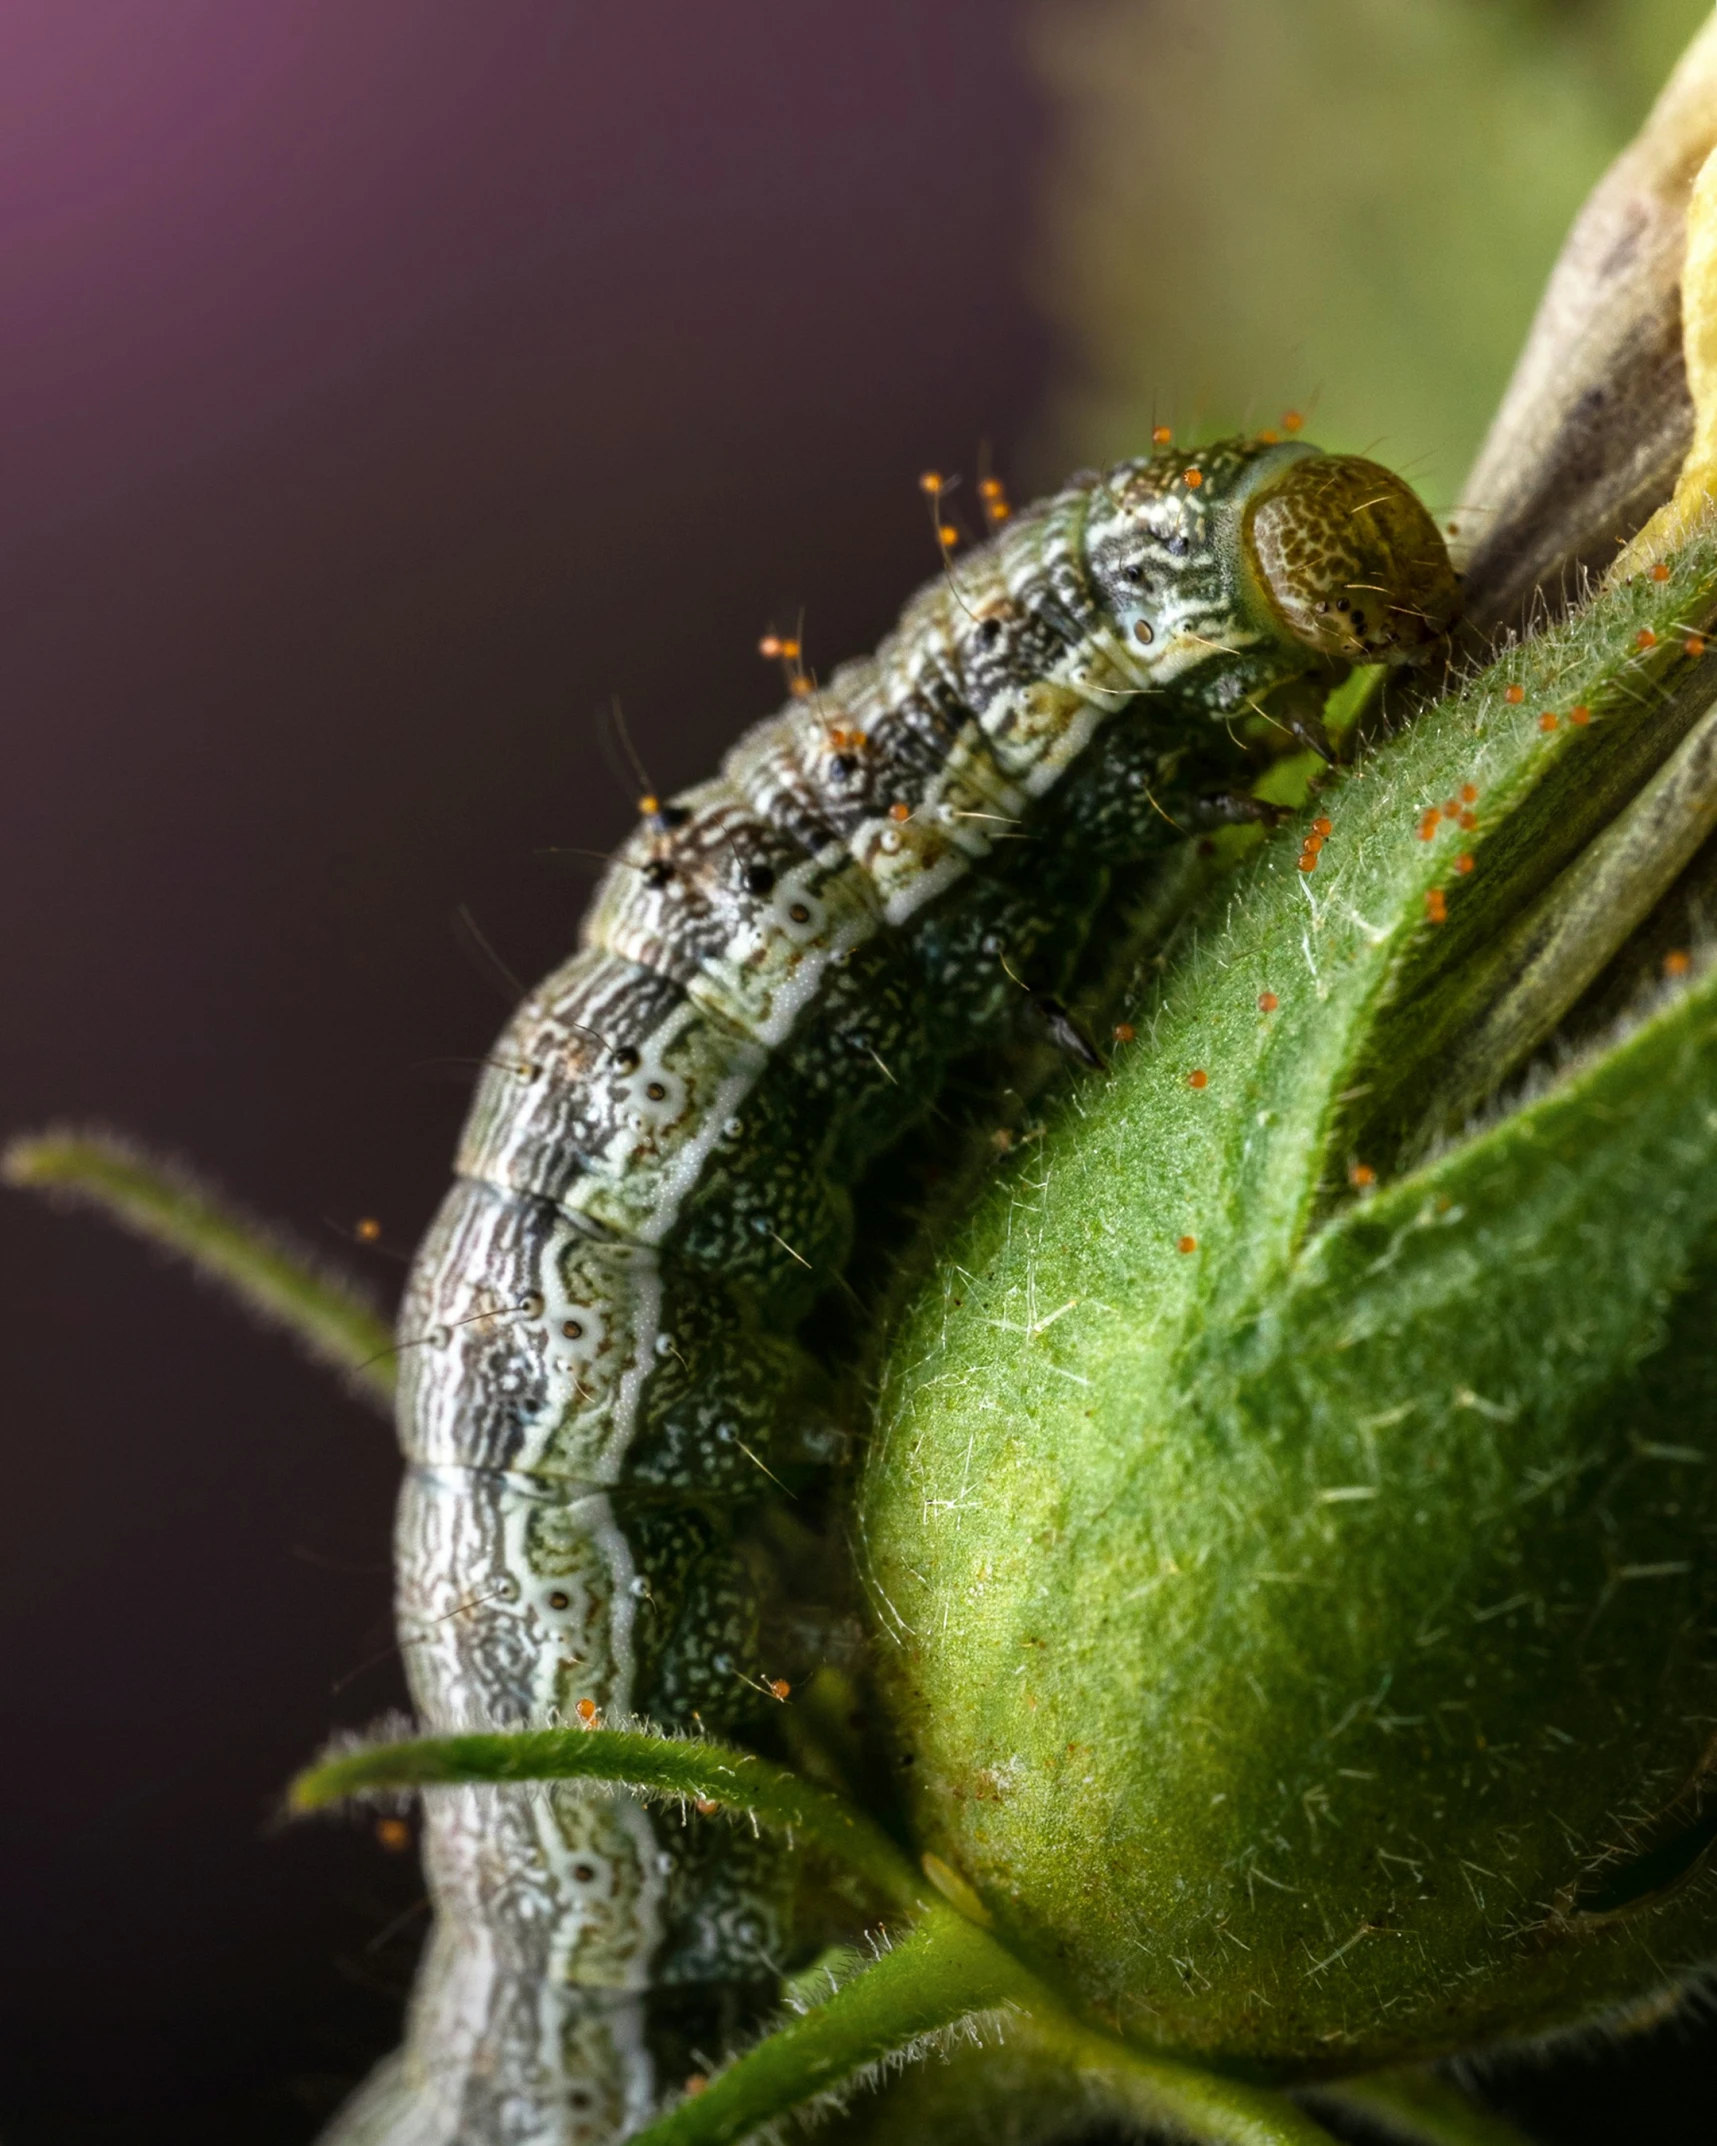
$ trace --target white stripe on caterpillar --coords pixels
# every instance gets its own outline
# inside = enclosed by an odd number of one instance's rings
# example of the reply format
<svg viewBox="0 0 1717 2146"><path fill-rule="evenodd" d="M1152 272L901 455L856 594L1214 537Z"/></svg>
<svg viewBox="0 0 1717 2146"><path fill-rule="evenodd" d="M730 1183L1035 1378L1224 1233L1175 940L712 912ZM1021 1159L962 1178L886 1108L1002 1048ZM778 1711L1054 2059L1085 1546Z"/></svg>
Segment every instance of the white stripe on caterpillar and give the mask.
<svg viewBox="0 0 1717 2146"><path fill-rule="evenodd" d="M1080 477L920 590L880 648L742 736L715 779L648 813L597 890L575 955L525 999L486 1065L459 1147L456 1180L417 1257L402 1310L401 1438L408 1464L397 1535L399 1627L415 1701L430 1731L644 1715L660 1726L756 1734L759 1641L772 1590L765 1524L781 1481L807 1486L830 1444L819 1371L792 1337L849 1256L854 1183L932 1100L952 1057L1006 1037L1024 1002L1060 989L1110 881L1167 840L1163 810L1245 758L1230 730L1251 715L1315 741L1317 701L1350 661L1406 661L1434 647L1454 617L1455 589L1437 531L1405 487L1374 465L1301 445L1232 442ZM785 1860L740 1830L664 1824L624 1793L562 1786L426 1791L424 1851L437 1922L419 1973L406 2043L335 2120L331 2146L609 2146L755 2018L796 1960Z"/></svg>

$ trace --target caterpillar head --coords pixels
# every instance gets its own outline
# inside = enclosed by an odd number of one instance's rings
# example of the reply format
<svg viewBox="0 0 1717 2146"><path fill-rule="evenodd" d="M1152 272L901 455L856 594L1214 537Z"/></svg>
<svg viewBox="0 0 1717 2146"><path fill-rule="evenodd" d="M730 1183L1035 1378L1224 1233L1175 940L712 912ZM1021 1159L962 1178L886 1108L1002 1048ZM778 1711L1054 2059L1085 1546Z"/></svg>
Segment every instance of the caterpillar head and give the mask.
<svg viewBox="0 0 1717 2146"><path fill-rule="evenodd" d="M1449 633L1460 611L1459 587L1440 533L1413 491L1389 470L1358 456L1319 454L1296 459L1250 501L1243 536L1251 564L1274 612L1294 638L1325 656L1353 664L1408 663L1423 659Z"/></svg>

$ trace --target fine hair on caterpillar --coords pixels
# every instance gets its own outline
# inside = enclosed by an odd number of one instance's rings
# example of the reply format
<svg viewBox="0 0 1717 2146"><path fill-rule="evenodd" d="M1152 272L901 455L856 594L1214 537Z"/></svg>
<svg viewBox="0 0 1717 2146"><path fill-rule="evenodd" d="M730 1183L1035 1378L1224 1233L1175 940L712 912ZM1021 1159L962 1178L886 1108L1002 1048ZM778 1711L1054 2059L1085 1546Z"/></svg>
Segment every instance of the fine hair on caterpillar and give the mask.
<svg viewBox="0 0 1717 2146"><path fill-rule="evenodd" d="M417 1256L399 1316L399 1427L408 1466L397 1531L399 1639L424 1729L626 1721L784 1750L785 1699L853 1657L834 1492L853 1409L817 1342L873 1227L868 1191L958 1069L997 1092L1035 1033L1096 1074L1104 1064L1081 1010L1127 897L1189 828L1279 815L1246 794L1248 778L1287 743L1327 751L1318 711L1352 663L1420 663L1445 645L1458 597L1440 536L1408 488L1373 462L1259 438L1131 459L1017 511L993 476L979 485L989 537L954 560L942 477L924 480L942 563L875 654L812 680L798 635L764 641L787 675L788 703L740 737L715 778L664 801L655 794L615 706L609 723L638 785L640 826L608 862L570 959L521 999L480 1073L449 1193ZM672 1826L626 1788L560 1782L427 1791L422 1840L434 1918L404 2043L334 2121L337 2146L598 2146L623 2136L773 2012L785 1981L841 1929L802 1896L779 1846L696 1816ZM507 974L467 918L462 935Z"/></svg>

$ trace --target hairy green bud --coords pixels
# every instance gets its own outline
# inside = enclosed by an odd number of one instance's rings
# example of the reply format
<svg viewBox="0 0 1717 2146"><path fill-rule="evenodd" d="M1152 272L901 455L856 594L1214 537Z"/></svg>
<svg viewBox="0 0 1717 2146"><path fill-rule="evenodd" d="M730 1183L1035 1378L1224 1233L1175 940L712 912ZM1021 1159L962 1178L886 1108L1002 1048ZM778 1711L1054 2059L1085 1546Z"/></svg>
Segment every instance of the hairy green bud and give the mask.
<svg viewBox="0 0 1717 2146"><path fill-rule="evenodd" d="M993 1184L894 1338L858 1519L893 1734L917 1839L971 1882L1003 1939L1091 2018L1142 2043L1268 2079L1347 2073L1581 2022L1688 1973L1713 1950L1717 1899L1700 1877L1716 1829L1712 1531L1717 1510L1717 974L1698 949L1685 873L1717 811L1717 690L1700 636L1717 594L1717 550L1707 541L1514 653L1323 791L1299 848L1278 839L1224 892L1207 934L1136 1013L1110 1080L1076 1086Z"/></svg>

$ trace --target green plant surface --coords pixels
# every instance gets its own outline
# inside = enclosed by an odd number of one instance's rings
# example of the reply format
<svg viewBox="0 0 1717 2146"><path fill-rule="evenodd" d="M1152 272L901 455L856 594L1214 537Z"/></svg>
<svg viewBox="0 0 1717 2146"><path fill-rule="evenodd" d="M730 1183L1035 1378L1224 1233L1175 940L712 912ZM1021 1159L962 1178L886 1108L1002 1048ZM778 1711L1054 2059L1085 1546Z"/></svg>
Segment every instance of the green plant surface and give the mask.
<svg viewBox="0 0 1717 2146"><path fill-rule="evenodd" d="M1409 2069L1372 2075L1342 2084L1315 2097L1319 2105L1364 2120L1391 2138L1419 2142L1419 2146L1525 2146L1521 2134L1510 2123L1474 2105L1459 2090L1429 2071Z"/></svg>
<svg viewBox="0 0 1717 2146"><path fill-rule="evenodd" d="M1609 868L1605 826L1633 828L1632 858L1687 831L1651 781L1690 740L1714 689L1700 640L1717 566L1709 543L1516 651L1323 792L1329 837L1312 873L1280 839L1217 898L1202 941L1134 1020L1141 1038L1107 1082L1073 1088L1039 1144L996 1181L895 1337L857 1519L915 1838L973 1883L1004 1938L1092 2017L1139 2041L1268 2078L1364 2070L1590 2017L1707 1955L1717 1911L1696 1870L1706 1839L1696 1786L1717 1703L1708 1638L1717 1421L1717 977L1695 961L1630 1024L1532 1080L1489 1120L1441 1145L1440 1075L1465 1038L1522 990L1539 995L1463 1093L1494 1092L1588 984L1590 963L1500 965L1475 1006L1469 978L1557 890L1581 899Z"/></svg>
<svg viewBox="0 0 1717 2146"><path fill-rule="evenodd" d="M1273 423L1284 402L1298 402L1324 444L1380 454L1438 501L1449 501L1485 429L1569 220L1594 180L1628 138L1677 53L1708 10L1700 0L1596 0L1576 8L1513 0L1175 0L1048 1L1032 14L1031 55L1050 95L1053 127L1040 219L1037 282L1067 360L1045 465L1112 458L1164 421L1201 433Z"/></svg>
<svg viewBox="0 0 1717 2146"><path fill-rule="evenodd" d="M1061 2136L1070 2111L1242 2146L1313 2146L1329 2134L1264 2082L1339 2076L1329 2102L1412 2140L1492 2146L1507 2133L1434 2080L1377 2066L1575 2020L1641 1993L1710 1949L1705 1757L1717 1687L1706 1661L1717 1351L1705 1306L1717 1267L1717 969L1680 947L1663 984L1660 902L1717 818L1717 714L1702 636L1717 608L1717 544L1703 542L1503 660L1335 776L1304 807L1319 854L1277 838L1223 883L1195 873L1194 921L1106 1083L1079 1083L983 1200L898 1335L857 1518L912 1827L910 1847L856 1805L767 1760L713 1743L596 1726L414 1739L336 1752L293 1784L297 1810L376 1790L470 1782L611 1781L768 1827L846 1870L882 1908L892 1935L645 2133L653 2146L729 2140L992 2013L985 2068L939 2117L935 2073L854 2112L851 2133L990 2138L1001 2102L1019 2146ZM69 1190L166 1244L351 1372L381 1332L305 1259L193 1180L106 1137L43 1135L10 1151L15 1181ZM1579 1046L1520 1085L1521 1067L1573 1010L1608 1002L1629 976L1652 984L1620 1023L1586 1014Z"/></svg>
<svg viewBox="0 0 1717 2146"><path fill-rule="evenodd" d="M930 2034L971 2013L1030 1995L1033 1979L976 1927L948 1908L936 1908L866 1970L840 1986L828 2000L789 2020L720 2075L698 2097L686 2099L639 2134L639 2146L727 2146L782 2112L822 2092L842 2086L922 2035Z"/></svg>
<svg viewBox="0 0 1717 2146"><path fill-rule="evenodd" d="M1120 2045L1074 2018L1010 1951L987 1933L984 1910L957 1875L928 1855L920 1871L876 1824L851 1804L754 1755L710 1740L671 1739L642 1732L575 1729L478 1733L365 1745L334 1753L292 1783L289 1805L303 1813L377 1790L578 1779L617 1782L711 1812L721 1808L824 1852L887 1903L900 1938L878 1946L870 1965L851 1947L801 1977L787 1992L796 2014L639 2135L641 2146L719 2146L832 2089L848 2089L884 2060L898 2060L924 2036L1005 2006L1026 2038L1037 2069L1085 2079L1102 2105L1229 2146L1317 2146L1328 2134L1287 2102Z"/></svg>
<svg viewBox="0 0 1717 2146"><path fill-rule="evenodd" d="M129 1231L179 1259L267 1325L290 1335L312 1359L338 1372L350 1389L384 1413L391 1414L396 1365L393 1331L363 1286L293 1240L288 1233L249 1214L181 1162L153 1156L125 1137L98 1129L53 1128L14 1139L0 1155L0 1180L97 1210Z"/></svg>

